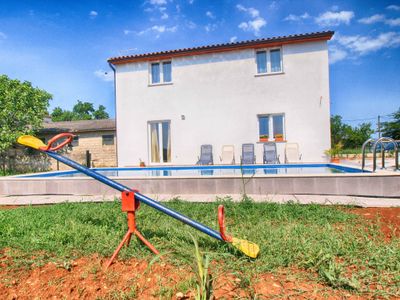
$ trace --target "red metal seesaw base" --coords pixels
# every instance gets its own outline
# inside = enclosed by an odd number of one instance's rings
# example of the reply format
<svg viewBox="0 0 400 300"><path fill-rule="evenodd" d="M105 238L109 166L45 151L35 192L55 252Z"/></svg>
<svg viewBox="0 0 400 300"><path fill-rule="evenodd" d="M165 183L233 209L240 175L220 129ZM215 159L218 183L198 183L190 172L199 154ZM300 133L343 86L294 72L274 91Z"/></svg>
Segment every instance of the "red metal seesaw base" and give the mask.
<svg viewBox="0 0 400 300"><path fill-rule="evenodd" d="M112 256L106 265L106 269L109 267L117 256L123 245L126 244L127 248L129 246L132 234L136 235L154 254L159 254L158 250L148 241L144 238L142 234L138 231L136 227L135 216L135 211L140 207L140 202L135 200L134 191L126 191L121 193L122 203L122 211L127 212L128 226L128 230L121 242L114 252Z"/></svg>

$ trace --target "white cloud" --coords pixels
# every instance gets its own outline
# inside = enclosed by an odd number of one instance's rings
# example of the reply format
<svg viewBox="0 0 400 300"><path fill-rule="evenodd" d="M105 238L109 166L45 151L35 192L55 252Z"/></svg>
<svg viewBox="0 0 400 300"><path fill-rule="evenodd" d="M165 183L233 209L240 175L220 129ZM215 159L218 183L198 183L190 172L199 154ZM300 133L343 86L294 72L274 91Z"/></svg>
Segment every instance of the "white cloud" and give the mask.
<svg viewBox="0 0 400 300"><path fill-rule="evenodd" d="M372 16L364 18L358 20L358 22L365 24L373 24L378 22L382 22L390 26L400 26L400 18L390 19L388 19L384 16L386 15L379 14L377 14Z"/></svg>
<svg viewBox="0 0 400 300"><path fill-rule="evenodd" d="M94 73L95 76L104 81L109 82L113 81L114 79L113 72L107 72L101 69L100 70L96 70Z"/></svg>
<svg viewBox="0 0 400 300"><path fill-rule="evenodd" d="M274 10L278 9L279 6L277 2L276 1L272 1L268 6L268 7L270 10Z"/></svg>
<svg viewBox="0 0 400 300"><path fill-rule="evenodd" d="M157 33L157 39L160 35L160 34L168 32L176 32L177 28L177 26L168 27L164 25L155 25L153 26L148 28L137 33L139 35L143 35L149 32L152 32Z"/></svg>
<svg viewBox="0 0 400 300"><path fill-rule="evenodd" d="M306 11L304 14L300 15L289 14L284 20L284 21L288 21L297 22L310 18L310 16Z"/></svg>
<svg viewBox="0 0 400 300"><path fill-rule="evenodd" d="M315 19L316 23L320 25L321 26L336 26L341 24L342 23L346 24L346 25L350 24L351 19L355 16L353 11L344 11L336 12L328 11L322 14L321 14Z"/></svg>
<svg viewBox="0 0 400 300"><path fill-rule="evenodd" d="M378 36L373 38L374 37L356 35L354 36L339 36L337 39L338 43L347 49L355 53L355 54L364 55L376 51L387 48L395 48L400 46L400 33L392 32L388 32L386 33L382 33Z"/></svg>
<svg viewBox="0 0 400 300"><path fill-rule="evenodd" d="M329 48L329 63L332 64L333 64L346 58L348 54L345 50L339 49L338 47L334 46L333 46Z"/></svg>
<svg viewBox="0 0 400 300"><path fill-rule="evenodd" d="M387 19L385 20L385 24L392 26L400 26L400 18L395 18L397 19Z"/></svg>
<svg viewBox="0 0 400 300"><path fill-rule="evenodd" d="M359 19L358 22L365 24L373 24L378 22L382 22L386 20L385 15L380 14L376 14L369 17Z"/></svg>
<svg viewBox="0 0 400 300"><path fill-rule="evenodd" d="M244 22L240 23L238 27L241 29L245 31L253 31L256 36L260 35L259 34L260 29L266 25L266 23L265 19L261 18L256 18L256 19L246 22Z"/></svg>
<svg viewBox="0 0 400 300"><path fill-rule="evenodd" d="M250 16L254 18L259 17L259 11L256 9L251 7L247 8L240 4L239 4L235 6L237 7L236 8L240 11L246 12L246 13L250 14Z"/></svg>
<svg viewBox="0 0 400 300"><path fill-rule="evenodd" d="M215 19L216 18L214 14L210 11L207 11L206 14L206 16L212 19Z"/></svg>
<svg viewBox="0 0 400 300"><path fill-rule="evenodd" d="M210 32L216 30L217 26L218 28L217 24L208 24L204 27L206 31L206 32Z"/></svg>
<svg viewBox="0 0 400 300"><path fill-rule="evenodd" d="M152 5L158 6L159 5L166 5L167 3L167 1L165 0L149 0L149 3Z"/></svg>
<svg viewBox="0 0 400 300"><path fill-rule="evenodd" d="M98 12L93 10L89 12L89 14L90 18L94 19L95 18L98 16Z"/></svg>
<svg viewBox="0 0 400 300"><path fill-rule="evenodd" d="M169 15L167 13L163 12L161 15L161 19L164 20L169 18Z"/></svg>
<svg viewBox="0 0 400 300"><path fill-rule="evenodd" d="M189 29L195 29L197 26L194 22L190 21L188 21L187 24L186 24Z"/></svg>
<svg viewBox="0 0 400 300"><path fill-rule="evenodd" d="M194 2L194 0L188 0L189 4L193 4Z"/></svg>
<svg viewBox="0 0 400 300"><path fill-rule="evenodd" d="M398 11L400 11L400 6L398 5L390 5L386 7L386 9Z"/></svg>
<svg viewBox="0 0 400 300"><path fill-rule="evenodd" d="M2 32L0 32L0 40L2 40L7 39L7 35Z"/></svg>
<svg viewBox="0 0 400 300"><path fill-rule="evenodd" d="M243 22L238 25L238 29L239 28L245 31L251 31L257 36L259 35L261 28L265 26L267 24L266 20L262 17L260 15L259 11L256 9L251 7L247 8L240 4L239 4L235 7L240 11L242 11L248 14L252 17L252 20L246 21L248 22Z"/></svg>
<svg viewBox="0 0 400 300"><path fill-rule="evenodd" d="M233 43L237 41L237 36L232 36L230 39L230 43Z"/></svg>
<svg viewBox="0 0 400 300"><path fill-rule="evenodd" d="M126 29L122 32L126 35L129 35L130 34L135 32L127 29Z"/></svg>

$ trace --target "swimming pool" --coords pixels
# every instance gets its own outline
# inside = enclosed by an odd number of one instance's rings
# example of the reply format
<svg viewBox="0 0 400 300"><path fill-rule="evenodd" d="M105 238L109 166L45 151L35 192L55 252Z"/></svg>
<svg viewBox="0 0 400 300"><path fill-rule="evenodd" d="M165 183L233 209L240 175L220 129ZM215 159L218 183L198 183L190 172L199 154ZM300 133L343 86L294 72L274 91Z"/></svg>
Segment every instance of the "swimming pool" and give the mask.
<svg viewBox="0 0 400 300"><path fill-rule="evenodd" d="M123 168L96 168L92 170L109 177L122 177L126 178L135 177L186 177L209 176L260 176L294 174L323 174L346 173L364 173L361 169L331 164L283 164L279 165L265 165L221 166L176 166ZM19 177L37 177L41 178L46 177L85 177L85 175L77 171L60 171L58 172L52 172L37 174L25 175Z"/></svg>
<svg viewBox="0 0 400 300"><path fill-rule="evenodd" d="M186 195L209 195L212 200L217 195L242 195L243 193L265 197L278 194L285 195L340 195L386 197L400 197L399 183L400 179L400 173L392 172L364 172L360 169L334 164L314 163L316 164L270 165L230 166L171 166L138 168L105 168L96 170L131 188L137 189L142 193L148 195L167 195L169 198L179 196L184 199ZM115 190L93 179L75 171L60 171L0 178L0 195L48 195L51 199L51 195L118 195Z"/></svg>

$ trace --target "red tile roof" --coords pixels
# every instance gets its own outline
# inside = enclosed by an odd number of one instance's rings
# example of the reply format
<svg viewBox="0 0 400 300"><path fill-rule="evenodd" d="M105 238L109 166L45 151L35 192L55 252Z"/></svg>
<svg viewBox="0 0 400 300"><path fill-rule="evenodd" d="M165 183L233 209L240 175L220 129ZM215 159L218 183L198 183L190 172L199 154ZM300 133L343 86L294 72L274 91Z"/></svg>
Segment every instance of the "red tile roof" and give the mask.
<svg viewBox="0 0 400 300"><path fill-rule="evenodd" d="M230 51L251 48L271 47L286 44L309 42L323 40L330 40L335 32L333 31L325 31L321 32L318 32L299 34L266 38L229 43L219 44L172 50L125 56L114 57L108 59L108 62L115 65L133 62L166 59L176 57L205 54L210 53Z"/></svg>

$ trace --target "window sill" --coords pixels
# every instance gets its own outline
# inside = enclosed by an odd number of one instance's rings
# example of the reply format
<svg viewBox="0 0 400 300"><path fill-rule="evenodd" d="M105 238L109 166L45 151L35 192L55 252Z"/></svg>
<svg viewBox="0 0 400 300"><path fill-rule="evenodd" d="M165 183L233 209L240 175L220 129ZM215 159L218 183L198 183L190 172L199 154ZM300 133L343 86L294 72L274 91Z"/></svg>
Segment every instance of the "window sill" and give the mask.
<svg viewBox="0 0 400 300"><path fill-rule="evenodd" d="M280 143L284 143L288 142L285 140L281 140L277 141L273 140L270 140L266 142L259 141L255 142L258 144L262 144L270 142Z"/></svg>
<svg viewBox="0 0 400 300"><path fill-rule="evenodd" d="M281 75L286 74L283 71L282 72L278 72L262 73L258 73L253 76L255 77L259 77L268 76L277 75Z"/></svg>
<svg viewBox="0 0 400 300"><path fill-rule="evenodd" d="M165 82L167 83L162 83L148 84L148 87L163 86L169 85L173 85L173 82Z"/></svg>

